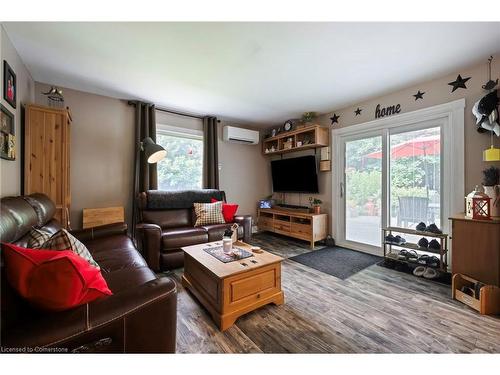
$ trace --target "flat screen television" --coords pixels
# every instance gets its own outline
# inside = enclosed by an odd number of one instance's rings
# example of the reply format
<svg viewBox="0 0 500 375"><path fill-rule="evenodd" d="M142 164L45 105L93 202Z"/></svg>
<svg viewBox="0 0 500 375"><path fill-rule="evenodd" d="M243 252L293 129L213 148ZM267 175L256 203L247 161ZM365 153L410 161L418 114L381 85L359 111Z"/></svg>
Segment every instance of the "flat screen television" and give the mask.
<svg viewBox="0 0 500 375"><path fill-rule="evenodd" d="M318 193L318 185L316 159L316 156L306 156L300 157L271 161L271 166L273 189L274 192L312 193Z"/></svg>

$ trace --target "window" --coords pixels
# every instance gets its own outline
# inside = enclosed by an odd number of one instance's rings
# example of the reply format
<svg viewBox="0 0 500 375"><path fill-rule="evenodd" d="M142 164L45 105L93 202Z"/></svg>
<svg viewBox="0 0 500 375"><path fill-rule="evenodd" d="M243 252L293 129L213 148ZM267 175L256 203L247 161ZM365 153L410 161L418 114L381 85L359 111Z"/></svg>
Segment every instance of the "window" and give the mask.
<svg viewBox="0 0 500 375"><path fill-rule="evenodd" d="M441 152L441 144L440 127L432 127L424 129L399 133L390 135L390 154L389 158L390 168L390 178L389 182L390 196L390 225L395 226L413 229L418 222L435 223L441 227L441 188L440 184Z"/></svg>
<svg viewBox="0 0 500 375"><path fill-rule="evenodd" d="M159 124L157 132L157 143L167 150L167 156L157 164L158 188L161 190L175 190L198 189L202 189L203 153L203 137L201 131L172 127Z"/></svg>
<svg viewBox="0 0 500 375"><path fill-rule="evenodd" d="M375 246L380 245L380 231L382 220L381 205L382 207L382 163L381 158L370 158L366 155L379 155L382 150L382 136L374 136L358 139L348 140L345 144L345 208L346 212L345 225L346 230L345 237L347 241L358 241Z"/></svg>
<svg viewBox="0 0 500 375"><path fill-rule="evenodd" d="M402 130L397 127L375 131L371 130L342 138L344 142L345 177L343 183L345 190L345 198L342 203L345 207L345 241L377 247L381 247L381 228L387 225L414 229L419 222L433 223L442 228L441 203L441 179L440 175L441 163L441 125L435 126L439 121L429 122L418 122L408 125ZM382 209L384 206L388 207L384 221ZM382 193L385 188L389 193L384 198Z"/></svg>

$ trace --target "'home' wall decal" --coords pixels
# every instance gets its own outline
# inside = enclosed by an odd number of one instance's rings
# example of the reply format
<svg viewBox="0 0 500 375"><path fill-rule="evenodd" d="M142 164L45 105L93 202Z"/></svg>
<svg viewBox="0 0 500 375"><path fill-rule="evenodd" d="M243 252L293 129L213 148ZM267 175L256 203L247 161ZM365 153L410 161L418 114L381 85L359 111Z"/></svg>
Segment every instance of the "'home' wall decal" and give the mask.
<svg viewBox="0 0 500 375"><path fill-rule="evenodd" d="M389 106L385 108L380 109L380 105L379 103L376 107L375 114L375 118L379 118L391 115L398 114L401 112L401 106L400 104Z"/></svg>

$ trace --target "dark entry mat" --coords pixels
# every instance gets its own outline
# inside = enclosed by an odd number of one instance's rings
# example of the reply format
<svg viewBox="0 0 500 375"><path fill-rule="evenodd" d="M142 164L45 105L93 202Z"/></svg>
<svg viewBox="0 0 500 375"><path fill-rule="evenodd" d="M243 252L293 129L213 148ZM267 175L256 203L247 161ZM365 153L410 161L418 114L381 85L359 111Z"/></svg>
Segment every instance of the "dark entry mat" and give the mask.
<svg viewBox="0 0 500 375"><path fill-rule="evenodd" d="M356 273L368 267L381 261L381 257L340 247L329 247L322 249L313 251L290 258L289 259L328 274L344 280Z"/></svg>

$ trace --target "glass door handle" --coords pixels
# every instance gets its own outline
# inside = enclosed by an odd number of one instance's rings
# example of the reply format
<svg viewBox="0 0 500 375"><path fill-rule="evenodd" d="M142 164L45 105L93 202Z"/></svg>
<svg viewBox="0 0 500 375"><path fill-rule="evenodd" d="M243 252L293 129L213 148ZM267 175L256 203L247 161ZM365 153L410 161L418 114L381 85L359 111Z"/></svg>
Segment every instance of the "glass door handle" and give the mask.
<svg viewBox="0 0 500 375"><path fill-rule="evenodd" d="M342 182L340 182L340 197L343 198L344 196L344 183Z"/></svg>

